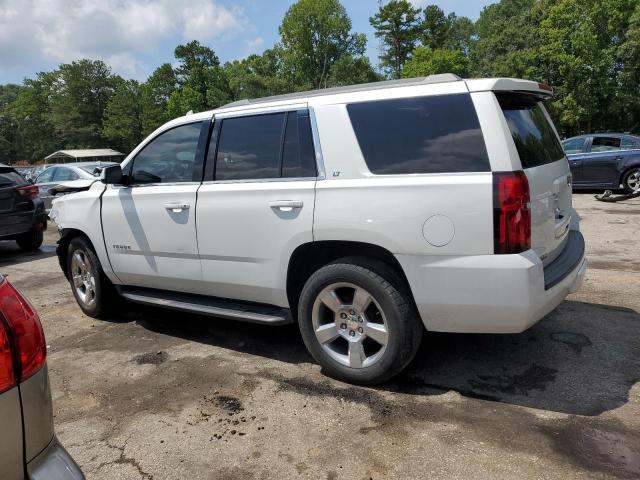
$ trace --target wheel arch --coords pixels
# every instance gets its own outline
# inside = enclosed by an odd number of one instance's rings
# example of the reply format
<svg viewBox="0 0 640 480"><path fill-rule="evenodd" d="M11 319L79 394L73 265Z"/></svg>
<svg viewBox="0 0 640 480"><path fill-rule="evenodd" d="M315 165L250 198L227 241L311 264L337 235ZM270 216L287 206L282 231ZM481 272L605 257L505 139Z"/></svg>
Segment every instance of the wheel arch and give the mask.
<svg viewBox="0 0 640 480"><path fill-rule="evenodd" d="M63 228L60 232L60 238L58 241L57 254L60 266L66 278L68 278L67 258L69 245L74 238L85 237L94 251L95 254L95 248L89 236L81 230L74 228Z"/></svg>
<svg viewBox="0 0 640 480"><path fill-rule="evenodd" d="M624 188L624 182L628 174L633 170L636 169L640 169L640 158L638 158L624 166L624 168L619 179L619 185L623 185Z"/></svg>
<svg viewBox="0 0 640 480"><path fill-rule="evenodd" d="M338 240L323 240L305 243L298 246L293 252L289 260L286 279L286 294L292 315L297 316L297 308L301 292L308 278L317 270L323 266L342 258L357 257L380 261L395 271L403 282L407 292L411 294L407 278L400 264L394 255L387 249L378 245L362 242Z"/></svg>

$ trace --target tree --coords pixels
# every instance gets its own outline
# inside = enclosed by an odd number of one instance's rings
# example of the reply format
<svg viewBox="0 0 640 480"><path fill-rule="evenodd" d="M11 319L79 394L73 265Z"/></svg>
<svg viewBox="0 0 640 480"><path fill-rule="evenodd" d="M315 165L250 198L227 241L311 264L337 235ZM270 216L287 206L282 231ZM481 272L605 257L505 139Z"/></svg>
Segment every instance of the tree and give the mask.
<svg viewBox="0 0 640 480"><path fill-rule="evenodd" d="M639 2L630 18L629 27L625 35L625 38L618 49L617 54L619 61L622 66L620 72L620 100L626 111L624 130L636 131L640 130L640 19L640 4Z"/></svg>
<svg viewBox="0 0 640 480"><path fill-rule="evenodd" d="M139 83L134 80L128 80L119 83L114 94L111 98L105 111L105 116L103 130L103 134L105 138L112 142L115 147L126 152L130 151L143 139L143 133L141 99L141 89Z"/></svg>
<svg viewBox="0 0 640 480"><path fill-rule="evenodd" d="M169 108L175 113L177 108L187 108L181 114L189 110L197 112L219 107L230 100L231 96L228 82L223 70L220 65L219 60L214 51L195 40L185 45L179 45L175 50L175 56L179 63L175 70L177 81L182 90L176 90L170 95Z"/></svg>
<svg viewBox="0 0 640 480"><path fill-rule="evenodd" d="M433 50L446 48L450 35L452 27L456 17L455 14L446 15L437 5L427 5L423 11L423 19L420 26L421 42L423 46Z"/></svg>
<svg viewBox="0 0 640 480"><path fill-rule="evenodd" d="M379 81L381 78L374 70L370 63L369 59L365 57L355 57L348 55L344 55L336 60L331 67L326 83L326 87L334 87L351 85Z"/></svg>
<svg viewBox="0 0 640 480"><path fill-rule="evenodd" d="M229 86L233 100L262 97L284 93L289 91L289 84L281 73L282 61L278 51L274 49L266 50L262 55L251 55L247 58L226 63L224 67L226 76L229 80Z"/></svg>
<svg viewBox="0 0 640 480"><path fill-rule="evenodd" d="M140 94L141 122L143 135L147 135L161 125L165 123L169 120L168 109L168 104L170 96L177 88L177 78L172 66L166 63L156 69L150 77L140 87Z"/></svg>
<svg viewBox="0 0 640 480"><path fill-rule="evenodd" d="M9 163L24 158L20 156L23 150L21 143L21 139L18 130L18 126L11 117L8 112L8 106L16 100L22 87L17 85L8 84L3 86L0 85L0 163Z"/></svg>
<svg viewBox="0 0 640 480"><path fill-rule="evenodd" d="M380 58L382 67L388 70L392 77L397 78L401 76L402 69L416 45L418 38L418 30L420 9L413 8L407 0L393 0L381 7L369 21L375 30L375 36L382 39L386 47L384 54Z"/></svg>
<svg viewBox="0 0 640 480"><path fill-rule="evenodd" d="M333 64L344 55L359 57L364 55L366 44L366 35L351 33L351 21L344 8L338 0L297 0L287 11L279 29L284 66L284 70L292 75L296 89L317 88L326 87L329 73Z"/></svg>
<svg viewBox="0 0 640 480"><path fill-rule="evenodd" d="M403 73L403 77L407 78L425 76L434 74L449 73L453 73L463 77L469 76L469 60L462 51L456 50L446 50L440 49L436 50L432 50L426 47L419 47L414 50L411 58L406 64Z"/></svg>

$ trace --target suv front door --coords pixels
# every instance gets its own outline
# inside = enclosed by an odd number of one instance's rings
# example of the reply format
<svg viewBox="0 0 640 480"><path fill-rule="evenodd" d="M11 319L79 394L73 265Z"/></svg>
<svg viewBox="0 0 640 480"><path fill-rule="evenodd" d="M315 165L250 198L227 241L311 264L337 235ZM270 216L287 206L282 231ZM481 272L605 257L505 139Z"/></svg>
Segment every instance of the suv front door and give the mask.
<svg viewBox="0 0 640 480"><path fill-rule="evenodd" d="M203 286L210 295L287 307L286 286L287 263L295 247L312 240L313 215L317 172L309 114L305 105L287 112L264 113L246 116L216 115L215 126L209 149L204 183L198 193L197 217L198 221L198 243L203 272Z"/></svg>
<svg viewBox="0 0 640 480"><path fill-rule="evenodd" d="M202 164L201 137L206 140L206 132L202 132L203 122L195 122L177 126L162 132L143 147L125 169L127 185L109 185L102 198L102 221L106 247L114 273L126 285L161 289L190 291L201 279L200 262L198 256L195 219L196 195L202 179Z"/></svg>

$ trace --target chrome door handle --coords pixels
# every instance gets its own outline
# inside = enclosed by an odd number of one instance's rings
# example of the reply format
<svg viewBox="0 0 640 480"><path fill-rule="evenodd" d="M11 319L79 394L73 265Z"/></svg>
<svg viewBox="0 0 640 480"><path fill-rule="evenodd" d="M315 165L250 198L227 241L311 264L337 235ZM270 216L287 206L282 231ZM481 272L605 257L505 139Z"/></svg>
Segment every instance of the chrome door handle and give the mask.
<svg viewBox="0 0 640 480"><path fill-rule="evenodd" d="M292 211L294 209L298 209L303 207L303 201L299 200L282 200L278 201L274 201L269 204L272 209L277 209L284 212Z"/></svg>
<svg viewBox="0 0 640 480"><path fill-rule="evenodd" d="M165 209L169 210L175 213L178 213L183 211L184 210L188 210L191 206L187 203L168 203L166 204L165 205Z"/></svg>

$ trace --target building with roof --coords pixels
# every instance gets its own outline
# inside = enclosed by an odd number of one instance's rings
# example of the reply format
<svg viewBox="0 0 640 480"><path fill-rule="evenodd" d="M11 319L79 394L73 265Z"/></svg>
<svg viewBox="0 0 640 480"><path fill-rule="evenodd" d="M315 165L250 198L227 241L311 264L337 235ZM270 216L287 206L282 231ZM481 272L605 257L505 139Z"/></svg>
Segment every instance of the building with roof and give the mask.
<svg viewBox="0 0 640 480"><path fill-rule="evenodd" d="M83 161L93 162L102 161L120 162L125 155L122 153L108 148L106 149L89 149L67 150L59 150L45 157L45 163L63 163Z"/></svg>

